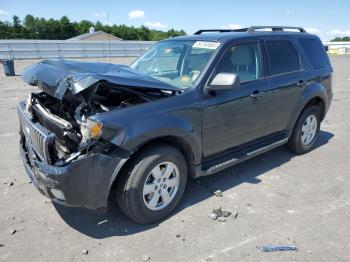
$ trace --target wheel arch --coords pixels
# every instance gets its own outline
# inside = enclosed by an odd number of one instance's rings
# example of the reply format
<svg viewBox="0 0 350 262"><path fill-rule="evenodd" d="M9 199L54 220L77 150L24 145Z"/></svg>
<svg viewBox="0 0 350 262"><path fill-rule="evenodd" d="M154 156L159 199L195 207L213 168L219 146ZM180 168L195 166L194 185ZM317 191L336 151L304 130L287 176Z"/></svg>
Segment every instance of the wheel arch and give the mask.
<svg viewBox="0 0 350 262"><path fill-rule="evenodd" d="M185 158L187 164L188 170L188 176L195 177L193 173L195 169L191 167L193 167L195 163L195 155L189 143L184 139L180 137L172 135L167 135L169 136L164 136L151 139L145 142L136 149L123 164L120 168L117 175L113 179L110 184L111 184L108 194L110 198L111 193L115 190L118 183L121 180L125 170L129 167L130 163L132 163L133 159L139 155L143 151L150 147L163 144L175 147L182 153Z"/></svg>
<svg viewBox="0 0 350 262"><path fill-rule="evenodd" d="M288 129L290 130L290 134L291 133L297 121L302 113L307 107L315 105L319 107L320 108L321 116L320 122L323 121L324 118L326 114L326 105L325 101L322 97L321 95L314 95L316 96L308 97L310 98L304 100L296 114L293 114L293 121L290 121L290 125Z"/></svg>
<svg viewBox="0 0 350 262"><path fill-rule="evenodd" d="M326 113L326 108L325 101L319 96L315 96L308 101L303 108L300 113L304 111L308 106L315 105L319 107L320 108L321 118L320 120L323 121L324 118Z"/></svg>

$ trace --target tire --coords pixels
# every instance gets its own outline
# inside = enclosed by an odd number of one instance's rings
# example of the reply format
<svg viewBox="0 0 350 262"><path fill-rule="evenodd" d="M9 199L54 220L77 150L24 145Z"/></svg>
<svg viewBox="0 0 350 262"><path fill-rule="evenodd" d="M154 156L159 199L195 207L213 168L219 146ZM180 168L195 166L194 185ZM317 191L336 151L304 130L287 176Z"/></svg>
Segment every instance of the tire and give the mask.
<svg viewBox="0 0 350 262"><path fill-rule="evenodd" d="M313 147L318 137L320 128L320 115L321 117L319 106L309 106L304 109L298 119L294 127L290 138L287 144L288 148L292 151L298 154L303 154L309 152ZM306 120L311 120L311 123L315 123L309 125ZM306 139L308 132L310 133L309 137ZM305 129L308 130L308 126L310 126L309 131L305 131ZM311 127L315 127L314 131ZM312 138L310 137L315 132ZM316 123L312 122L316 120Z"/></svg>
<svg viewBox="0 0 350 262"><path fill-rule="evenodd" d="M123 171L121 179L118 182L116 195L118 204L123 213L139 224L153 223L165 217L176 207L182 196L186 186L188 170L187 164L185 158L179 150L166 144L160 144L145 149L129 162ZM169 171L165 172L167 170L171 170L173 167L173 172L168 176ZM154 191L146 195L151 189Z"/></svg>

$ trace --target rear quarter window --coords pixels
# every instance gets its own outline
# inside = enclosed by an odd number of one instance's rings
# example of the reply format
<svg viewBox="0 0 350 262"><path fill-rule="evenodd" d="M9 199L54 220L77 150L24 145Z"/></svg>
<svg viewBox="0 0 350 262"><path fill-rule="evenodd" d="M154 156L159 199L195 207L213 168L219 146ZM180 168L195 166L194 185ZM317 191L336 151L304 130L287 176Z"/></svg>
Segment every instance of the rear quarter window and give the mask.
<svg viewBox="0 0 350 262"><path fill-rule="evenodd" d="M299 71L300 67L298 54L291 42L287 40L270 40L266 42L267 52L268 53L269 71L270 75L277 75L292 72Z"/></svg>
<svg viewBox="0 0 350 262"><path fill-rule="evenodd" d="M299 43L300 43L308 58L313 68L316 69L323 68L328 66L328 63L324 47L320 44L320 42L315 39L299 39Z"/></svg>

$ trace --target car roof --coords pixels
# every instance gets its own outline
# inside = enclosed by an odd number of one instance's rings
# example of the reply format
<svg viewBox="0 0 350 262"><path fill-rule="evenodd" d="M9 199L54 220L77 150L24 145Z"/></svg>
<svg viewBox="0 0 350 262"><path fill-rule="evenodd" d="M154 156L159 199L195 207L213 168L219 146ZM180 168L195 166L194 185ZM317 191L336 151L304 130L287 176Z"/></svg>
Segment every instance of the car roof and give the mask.
<svg viewBox="0 0 350 262"><path fill-rule="evenodd" d="M230 41L236 39L252 37L271 36L277 37L282 36L293 36L291 37L300 36L309 36L314 37L316 36L305 32L301 32L281 31L278 32L274 31L256 31L254 32L217 32L197 34L184 36L181 36L168 39L166 40L200 41L210 41L225 42Z"/></svg>

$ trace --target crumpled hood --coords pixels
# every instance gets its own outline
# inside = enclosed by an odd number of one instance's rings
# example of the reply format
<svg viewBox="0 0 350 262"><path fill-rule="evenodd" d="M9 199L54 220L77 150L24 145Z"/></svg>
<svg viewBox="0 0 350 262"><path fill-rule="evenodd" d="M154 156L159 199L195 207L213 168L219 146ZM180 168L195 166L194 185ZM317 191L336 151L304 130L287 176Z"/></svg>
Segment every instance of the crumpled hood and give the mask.
<svg viewBox="0 0 350 262"><path fill-rule="evenodd" d="M31 65L25 69L21 76L22 80L28 84L33 86L37 86L50 95L61 100L69 88L74 95L88 88L94 84L101 81L127 86L134 88L146 88L168 90L176 91L181 89L160 81L145 74L139 72L125 65L119 65L107 63L91 62L83 62L64 60L61 59L57 60L44 60L36 64Z"/></svg>

